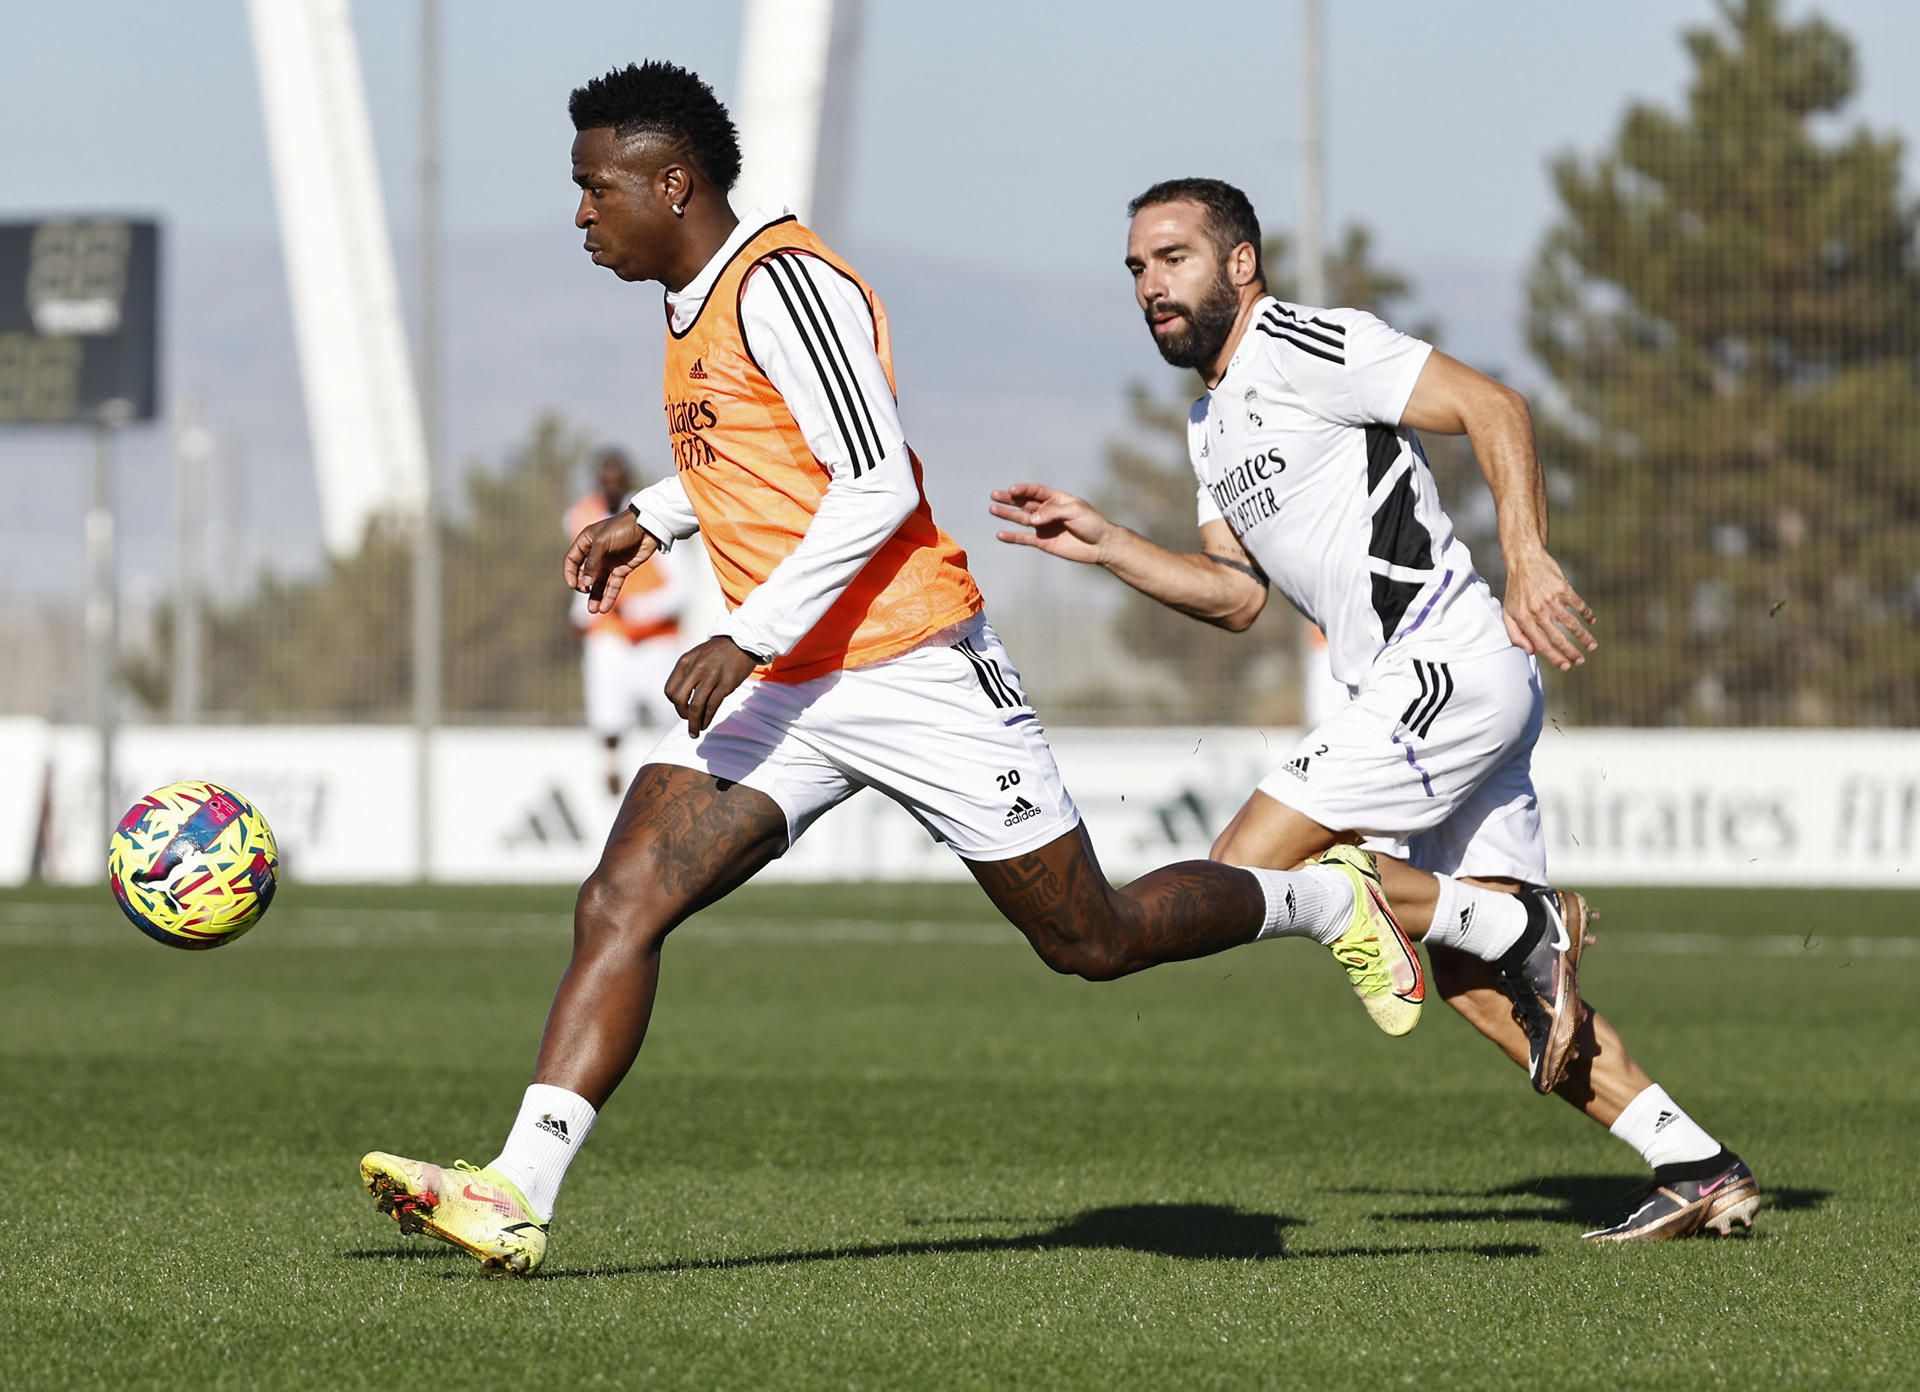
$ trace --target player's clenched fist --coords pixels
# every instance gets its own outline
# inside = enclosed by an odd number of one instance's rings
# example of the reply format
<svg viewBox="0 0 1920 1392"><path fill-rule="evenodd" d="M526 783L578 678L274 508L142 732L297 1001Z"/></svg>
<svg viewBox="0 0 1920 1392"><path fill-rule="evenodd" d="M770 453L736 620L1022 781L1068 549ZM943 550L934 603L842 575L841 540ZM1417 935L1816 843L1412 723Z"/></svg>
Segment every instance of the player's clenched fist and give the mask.
<svg viewBox="0 0 1920 1392"><path fill-rule="evenodd" d="M665 687L665 693L677 712L686 720L689 737L697 737L707 727L724 699L750 676L761 659L742 649L729 636L721 635L707 640L681 655Z"/></svg>
<svg viewBox="0 0 1920 1392"><path fill-rule="evenodd" d="M660 548L657 539L641 527L633 511L624 509L583 529L573 540L563 563L563 576L569 588L589 596L588 611L597 614L613 611L626 578Z"/></svg>
<svg viewBox="0 0 1920 1392"><path fill-rule="evenodd" d="M1021 531L1001 531L996 534L1001 542L1035 547L1068 560L1098 564L1102 559L1102 547L1113 526L1098 510L1081 498L1037 483L1015 483L1007 488L994 490L989 511L998 518L1030 530Z"/></svg>

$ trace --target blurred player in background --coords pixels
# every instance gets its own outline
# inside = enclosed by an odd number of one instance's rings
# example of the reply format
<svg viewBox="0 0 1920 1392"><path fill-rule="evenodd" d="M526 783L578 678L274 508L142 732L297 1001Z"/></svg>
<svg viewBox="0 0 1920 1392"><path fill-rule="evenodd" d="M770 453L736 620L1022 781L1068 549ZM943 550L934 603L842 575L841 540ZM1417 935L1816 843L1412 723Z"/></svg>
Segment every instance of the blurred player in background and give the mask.
<svg viewBox="0 0 1920 1392"><path fill-rule="evenodd" d="M622 589L618 604L608 612L592 613L587 595L574 593L570 621L582 640L583 683L588 727L604 742L607 757L606 778L609 792L617 798L624 784L618 751L623 736L642 722L654 729L664 729L677 718L664 688L684 645L680 634L690 588L679 560L664 555L635 574ZM569 541L593 524L624 509L635 488L630 464L623 452L609 446L595 455L595 488L574 503L563 519Z"/></svg>
<svg viewBox="0 0 1920 1392"><path fill-rule="evenodd" d="M642 1047L655 997L664 943L675 925L756 874L829 809L866 786L884 791L960 857L994 904L1053 969L1098 981L1284 934L1308 934L1334 951L1356 991L1389 1033L1412 1027L1425 994L1419 958L1387 913L1370 854L1343 845L1300 870L1246 869L1206 860L1163 867L1116 891L1105 877L1012 661L987 619L963 551L935 525L897 407L887 313L860 275L790 215L731 208L740 155L732 120L703 81L673 64L649 63L609 73L573 93L573 173L586 251L621 279L664 285L664 409L677 471L577 537L564 563L565 579L602 614L656 554L699 532L732 610L719 632L681 657L666 687L680 718L636 776L575 910L573 954L552 1003L530 1087L499 1156L485 1169L453 1169L376 1151L361 1161L362 1181L405 1230L430 1232L503 1271L529 1272L545 1258L550 1217L567 1167Z"/></svg>
<svg viewBox="0 0 1920 1392"><path fill-rule="evenodd" d="M1169 364L1196 370L1207 387L1190 412L1189 454L1198 482L1199 552L1176 553L1109 521L1083 500L1036 483L995 491L992 512L1019 527L1000 539L1105 568L1135 588L1193 617L1240 633L1263 611L1272 584L1325 633L1333 673L1350 695L1261 784L1214 845L1215 857L1236 864L1294 867L1344 841L1365 839L1404 929L1428 944L1436 986L1451 1004L1525 1068L1540 1092L1556 1091L1642 1154L1655 1176L1617 1224L1586 1236L1614 1242L1749 1227L1760 1196L1751 1170L1696 1123L1631 1059L1616 1030L1579 1000L1576 973L1589 911L1579 895L1547 888L1546 848L1529 763L1545 712L1535 653L1568 671L1597 646L1582 623L1594 619L1548 552L1545 487L1525 401L1514 392L1362 311L1289 305L1266 292L1258 220L1244 193L1217 180L1187 179L1158 184L1134 200L1126 262L1156 346ZM1441 504L1415 430L1468 435L1494 496L1508 576L1504 608L1481 578Z"/></svg>

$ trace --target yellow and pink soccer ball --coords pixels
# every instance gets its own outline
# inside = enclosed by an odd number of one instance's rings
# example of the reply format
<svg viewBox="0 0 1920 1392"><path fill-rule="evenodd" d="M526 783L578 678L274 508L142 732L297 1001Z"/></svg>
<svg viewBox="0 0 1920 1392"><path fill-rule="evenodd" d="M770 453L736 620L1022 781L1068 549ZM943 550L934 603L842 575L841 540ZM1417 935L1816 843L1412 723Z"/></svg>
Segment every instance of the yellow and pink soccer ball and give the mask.
<svg viewBox="0 0 1920 1392"><path fill-rule="evenodd" d="M189 950L210 949L234 940L256 923L271 904L277 882L278 852L272 831L260 812L240 795L208 781L191 780L171 784L146 795L124 814L110 839L108 864L111 888L122 910L134 925L161 944Z"/></svg>

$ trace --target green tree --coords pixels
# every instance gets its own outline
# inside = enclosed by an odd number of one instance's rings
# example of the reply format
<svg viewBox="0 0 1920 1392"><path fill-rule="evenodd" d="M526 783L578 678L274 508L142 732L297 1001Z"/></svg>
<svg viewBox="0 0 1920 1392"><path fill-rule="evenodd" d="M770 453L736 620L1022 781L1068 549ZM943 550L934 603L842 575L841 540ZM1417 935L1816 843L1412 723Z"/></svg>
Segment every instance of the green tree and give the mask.
<svg viewBox="0 0 1920 1392"><path fill-rule="evenodd" d="M466 517L447 542L449 585L445 634L447 708L457 714L516 713L578 720L581 708L579 644L567 625L570 595L561 582L560 564L567 543L561 518L579 491L590 443L550 416L537 421L532 437L512 458L508 468L499 474L469 473Z"/></svg>
<svg viewBox="0 0 1920 1392"><path fill-rule="evenodd" d="M444 569L442 587L443 709L451 716L497 713L570 718L580 709L578 648L567 627L568 596L558 577L563 543L561 520L586 456L586 442L548 416L499 471L471 470L462 504L440 520ZM410 542L404 529L375 523L357 553L330 561L318 575L285 579L268 571L238 604L213 604L204 637L209 714L255 720L326 718L405 721L412 707ZM166 708L169 670L163 658L135 665L127 672L130 687L156 710ZM157 622L157 653L169 651L175 616L163 609Z"/></svg>
<svg viewBox="0 0 1920 1392"><path fill-rule="evenodd" d="M1900 139L1835 126L1856 85L1853 49L1844 35L1818 17L1788 24L1774 0L1725 0L1719 25L1683 35L1695 70L1683 111L1631 105L1611 146L1590 161L1566 155L1552 169L1563 213L1540 249L1529 283L1529 343L1558 386L1563 409L1541 413L1542 447L1573 482L1574 505L1556 510L1553 546L1600 617L1603 649L1593 669L1558 689L1578 718L1609 724L1914 724L1920 714L1920 270L1915 251L1916 206L1899 188Z"/></svg>
<svg viewBox="0 0 1920 1392"><path fill-rule="evenodd" d="M1129 589L1115 617L1117 638L1128 652L1176 678L1155 701L1159 716L1186 721L1275 723L1299 719L1296 616L1283 599L1276 602L1251 634L1235 635L1200 623ZM1195 483L1187 448L1187 420L1191 396L1158 396L1137 382L1128 391L1129 435L1107 445L1107 480L1094 503L1117 520L1176 550L1196 548ZM1351 224L1327 256L1328 299L1334 304L1368 310L1431 342L1435 332L1431 324L1404 325L1394 317L1397 306L1412 292L1407 278L1377 262L1369 230ZM1282 299L1299 302L1294 246L1287 236L1268 237L1262 249L1269 290ZM1442 479L1472 472L1471 456L1463 450L1427 442L1429 456Z"/></svg>

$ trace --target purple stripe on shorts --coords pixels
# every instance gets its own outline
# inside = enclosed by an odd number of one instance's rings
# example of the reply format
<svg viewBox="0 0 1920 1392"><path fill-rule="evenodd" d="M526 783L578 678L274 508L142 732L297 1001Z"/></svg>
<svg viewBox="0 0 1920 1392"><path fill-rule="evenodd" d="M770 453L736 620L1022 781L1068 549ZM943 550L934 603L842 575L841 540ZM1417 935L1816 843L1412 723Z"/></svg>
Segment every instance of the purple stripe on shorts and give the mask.
<svg viewBox="0 0 1920 1392"><path fill-rule="evenodd" d="M1037 717L1033 714L1029 713L1015 716L1002 722L1004 725L1010 727L1019 723L1032 720Z"/></svg>
<svg viewBox="0 0 1920 1392"><path fill-rule="evenodd" d="M1388 645L1389 647L1415 632L1424 622L1439 599L1443 596L1450 584L1453 573L1449 570L1444 573L1439 587L1420 612L1414 623L1393 639Z"/></svg>
<svg viewBox="0 0 1920 1392"><path fill-rule="evenodd" d="M1392 737L1393 742L1402 746L1408 763L1420 776L1426 795L1431 798L1435 796L1430 779L1427 773L1418 762L1411 746L1401 739L1396 732Z"/></svg>

